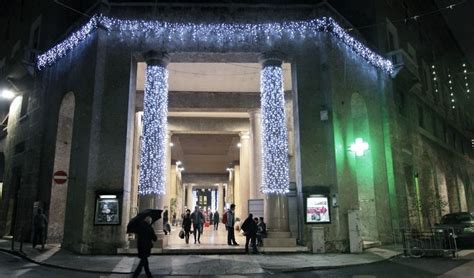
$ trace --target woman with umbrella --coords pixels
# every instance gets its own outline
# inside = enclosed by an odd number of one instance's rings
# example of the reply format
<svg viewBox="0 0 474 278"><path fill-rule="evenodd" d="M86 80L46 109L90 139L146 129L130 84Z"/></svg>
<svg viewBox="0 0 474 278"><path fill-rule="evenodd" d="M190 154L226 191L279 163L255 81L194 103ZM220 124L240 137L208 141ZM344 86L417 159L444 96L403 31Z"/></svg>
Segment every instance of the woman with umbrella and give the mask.
<svg viewBox="0 0 474 278"><path fill-rule="evenodd" d="M138 277L144 267L147 277L153 277L149 269L148 257L150 256L153 245L153 241L157 241L157 238L151 224L158 219L161 218L161 210L146 210L139 214L131 220L127 226L127 232L131 232L136 234L137 238L137 242L138 256L140 259L140 261L134 273L133 272L133 277Z"/></svg>

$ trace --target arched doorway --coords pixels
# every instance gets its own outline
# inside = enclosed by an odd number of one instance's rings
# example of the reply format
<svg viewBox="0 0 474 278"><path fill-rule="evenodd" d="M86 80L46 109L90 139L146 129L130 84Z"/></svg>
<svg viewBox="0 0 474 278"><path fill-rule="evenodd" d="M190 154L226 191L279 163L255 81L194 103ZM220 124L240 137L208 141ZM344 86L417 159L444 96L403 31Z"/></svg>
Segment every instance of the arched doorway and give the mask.
<svg viewBox="0 0 474 278"><path fill-rule="evenodd" d="M372 155L369 147L369 149L362 153L363 154L354 153L354 163L357 186L359 210L360 228L361 237L363 241L378 241L378 233L376 212L375 201L373 163ZM363 97L358 93L354 93L351 98L351 112L353 131L353 136L351 144L357 140L363 142L371 143L367 108Z"/></svg>
<svg viewBox="0 0 474 278"><path fill-rule="evenodd" d="M69 172L70 159L74 117L75 105L75 98L73 93L69 91L63 98L59 112L56 139L54 164L53 173L53 177L51 187L51 196L49 208L48 241L61 243L63 239L67 197L68 185L68 181L67 176Z"/></svg>

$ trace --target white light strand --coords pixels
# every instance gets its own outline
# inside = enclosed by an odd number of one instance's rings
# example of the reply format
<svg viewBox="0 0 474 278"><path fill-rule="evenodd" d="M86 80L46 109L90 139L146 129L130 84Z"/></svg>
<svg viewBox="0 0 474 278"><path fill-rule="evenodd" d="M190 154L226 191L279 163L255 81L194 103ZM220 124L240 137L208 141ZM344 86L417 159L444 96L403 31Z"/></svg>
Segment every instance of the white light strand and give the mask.
<svg viewBox="0 0 474 278"><path fill-rule="evenodd" d="M285 104L283 86L282 68L274 66L267 66L262 69L261 78L261 93L262 133L262 179L261 192L266 194L271 193L283 194L289 192L289 177L288 154L288 140L285 115Z"/></svg>
<svg viewBox="0 0 474 278"><path fill-rule="evenodd" d="M229 24L225 23L219 24L175 23L160 21L128 20L118 19L101 15L95 15L86 25L66 39L43 54L39 55L37 59L37 67L41 69L54 63L76 47L80 42L84 40L100 25L111 31L118 31L122 38L134 39L143 36L153 38L172 45L194 42L203 44L207 43L213 47L223 48L234 45L253 45L272 44L283 40L292 41L317 37L318 32L327 32L340 40L357 54L363 58L369 63L389 73L393 71L392 62L375 53L350 35L330 17L303 21L293 21L277 23L253 24Z"/></svg>
<svg viewBox="0 0 474 278"><path fill-rule="evenodd" d="M467 67L466 63L464 63L462 64L463 74L463 82L465 86L465 90L467 98L469 99L470 97L470 93L469 80Z"/></svg>
<svg viewBox="0 0 474 278"><path fill-rule="evenodd" d="M456 109L455 98L453 86L454 86L452 79L451 74L448 68L448 84L450 96L450 105L452 109Z"/></svg>
<svg viewBox="0 0 474 278"><path fill-rule="evenodd" d="M39 70L49 65L53 64L73 50L82 42L88 38L97 27L100 16L95 15L77 31L73 33L66 39L54 46L44 53L37 56L37 66Z"/></svg>
<svg viewBox="0 0 474 278"><path fill-rule="evenodd" d="M156 194L161 195L166 194L165 183L166 185L166 172L167 138L168 92L168 74L167 69L161 66L151 65L147 65L146 72L146 78L144 100L143 125L143 135L141 139L140 173L139 190L140 195Z"/></svg>
<svg viewBox="0 0 474 278"><path fill-rule="evenodd" d="M433 72L431 72L433 80L435 94L435 99L438 100L440 95L439 92L439 82L437 74L435 65L432 65L431 70Z"/></svg>

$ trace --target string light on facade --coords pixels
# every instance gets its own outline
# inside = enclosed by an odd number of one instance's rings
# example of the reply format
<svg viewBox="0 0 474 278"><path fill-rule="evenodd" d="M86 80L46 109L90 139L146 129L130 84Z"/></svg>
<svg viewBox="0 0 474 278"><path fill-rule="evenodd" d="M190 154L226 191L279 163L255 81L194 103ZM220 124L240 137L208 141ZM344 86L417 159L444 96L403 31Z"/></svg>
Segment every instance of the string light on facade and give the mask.
<svg viewBox="0 0 474 278"><path fill-rule="evenodd" d="M454 85L452 81L452 77L448 68L448 82L450 98L450 104L452 109L454 109L456 108L454 91L453 87Z"/></svg>
<svg viewBox="0 0 474 278"><path fill-rule="evenodd" d="M266 66L262 69L261 78L261 98L262 128L262 179L261 192L268 194L271 193L283 194L289 192L289 177L288 154L288 141L285 116L285 102L284 98L282 68L278 66Z"/></svg>
<svg viewBox="0 0 474 278"><path fill-rule="evenodd" d="M436 99L440 98L439 97L439 81L438 79L435 65L432 65L431 70L431 72L433 80L435 95Z"/></svg>
<svg viewBox="0 0 474 278"><path fill-rule="evenodd" d="M190 41L205 47L217 48L221 50L237 45L254 46L267 46L283 40L316 39L320 32L325 32L337 38L369 63L389 73L393 72L393 66L391 61L375 53L350 35L333 19L329 17L304 21L292 21L273 23L247 24L234 24L226 23L216 24L182 23L159 21L131 20L125 20L99 15L95 15L81 28L69 37L46 52L37 57L37 67L41 69L54 63L75 48L91 34L98 26L102 26L112 33L118 33L122 39L134 39L142 37L159 40L161 44L177 47L187 47Z"/></svg>
<svg viewBox="0 0 474 278"><path fill-rule="evenodd" d="M462 65L463 75L463 79L465 87L465 90L467 98L470 98L470 94L469 79L468 73L467 66L464 62Z"/></svg>
<svg viewBox="0 0 474 278"><path fill-rule="evenodd" d="M143 127L143 135L141 139L140 173L139 188L139 195L145 195L154 194L165 195L166 174L167 135L168 95L168 73L166 68L156 65L147 65L144 98Z"/></svg>

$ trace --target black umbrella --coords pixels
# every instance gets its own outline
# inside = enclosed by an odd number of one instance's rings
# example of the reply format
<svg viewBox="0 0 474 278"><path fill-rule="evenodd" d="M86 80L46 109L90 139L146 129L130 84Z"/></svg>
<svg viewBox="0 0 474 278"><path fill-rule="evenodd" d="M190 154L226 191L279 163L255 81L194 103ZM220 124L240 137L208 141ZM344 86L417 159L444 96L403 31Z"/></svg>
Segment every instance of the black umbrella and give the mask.
<svg viewBox="0 0 474 278"><path fill-rule="evenodd" d="M152 223L156 221L161 218L162 210L156 209L146 209L138 214L133 218L130 220L127 226L127 233L137 233L141 222L144 221L145 218L149 216L152 218Z"/></svg>

